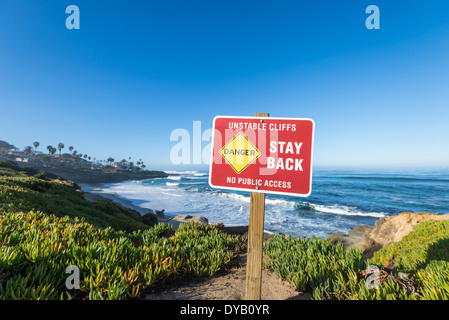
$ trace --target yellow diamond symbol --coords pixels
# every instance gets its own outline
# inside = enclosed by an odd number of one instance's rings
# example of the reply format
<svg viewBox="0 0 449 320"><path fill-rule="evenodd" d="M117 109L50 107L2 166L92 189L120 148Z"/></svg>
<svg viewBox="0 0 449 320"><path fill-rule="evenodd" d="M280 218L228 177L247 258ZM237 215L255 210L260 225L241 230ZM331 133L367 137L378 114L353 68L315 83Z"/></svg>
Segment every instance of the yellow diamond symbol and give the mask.
<svg viewBox="0 0 449 320"><path fill-rule="evenodd" d="M249 140L243 133L239 133L224 146L220 151L221 155L226 161L234 170L238 175L242 172L260 156L260 152Z"/></svg>

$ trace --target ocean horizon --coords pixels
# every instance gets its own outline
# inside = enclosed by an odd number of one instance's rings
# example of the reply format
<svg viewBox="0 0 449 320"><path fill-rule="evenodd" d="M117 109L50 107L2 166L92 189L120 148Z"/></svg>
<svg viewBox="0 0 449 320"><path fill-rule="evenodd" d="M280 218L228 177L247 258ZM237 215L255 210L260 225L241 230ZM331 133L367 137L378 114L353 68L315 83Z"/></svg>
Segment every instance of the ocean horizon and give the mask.
<svg viewBox="0 0 449 320"><path fill-rule="evenodd" d="M312 193L308 198L267 194L266 199L265 219L264 230L299 237L313 237L324 238L335 232L345 233L353 227L359 225L373 225L380 218L396 215L402 212L419 212L445 214L449 213L449 168L368 169L314 169L312 183ZM140 207L155 210L165 210L165 215L174 216L181 214L198 215L207 218L210 223L222 223L227 226L238 225L248 225L249 213L250 193L211 188L208 183L208 171L165 171L170 175L166 178L128 181L103 185L101 192L114 193Z"/></svg>

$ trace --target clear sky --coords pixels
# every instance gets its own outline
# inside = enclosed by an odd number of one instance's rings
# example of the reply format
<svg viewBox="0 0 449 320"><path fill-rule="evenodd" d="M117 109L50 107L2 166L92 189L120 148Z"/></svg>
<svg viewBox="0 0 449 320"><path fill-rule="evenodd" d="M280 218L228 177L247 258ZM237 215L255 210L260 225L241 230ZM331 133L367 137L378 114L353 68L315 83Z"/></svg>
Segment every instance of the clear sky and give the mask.
<svg viewBox="0 0 449 320"><path fill-rule="evenodd" d="M40 150L45 152L47 144L56 146L60 141L101 160L111 156L118 160L130 157L134 160L142 158L149 169L178 169L170 163L170 150L177 143L170 141L170 133L178 127L192 132L193 121L201 121L202 130L210 129L215 115L251 116L256 112L267 112L276 117L314 118L316 125L314 162L316 166L380 167L387 166L449 166L449 1L354 0L314 1L249 1L244 0L172 1L12 0L1 0L0 5L0 138L22 148L36 140L41 143ZM380 30L368 30L365 25L367 6L373 4L380 8ZM66 7L73 4L80 8L80 30L66 29ZM183 170L196 166L182 166Z"/></svg>

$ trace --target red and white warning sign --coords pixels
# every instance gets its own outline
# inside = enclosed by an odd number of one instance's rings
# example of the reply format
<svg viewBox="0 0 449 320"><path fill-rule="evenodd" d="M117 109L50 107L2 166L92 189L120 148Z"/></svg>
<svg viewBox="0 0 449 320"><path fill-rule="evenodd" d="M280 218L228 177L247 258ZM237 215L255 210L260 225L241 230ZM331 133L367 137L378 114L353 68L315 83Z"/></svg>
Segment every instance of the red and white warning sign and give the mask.
<svg viewBox="0 0 449 320"><path fill-rule="evenodd" d="M214 119L213 130L211 159L209 177L210 187L237 190L281 194L307 197L311 192L314 129L314 121L310 119L289 118L253 117L239 117L219 116Z"/></svg>

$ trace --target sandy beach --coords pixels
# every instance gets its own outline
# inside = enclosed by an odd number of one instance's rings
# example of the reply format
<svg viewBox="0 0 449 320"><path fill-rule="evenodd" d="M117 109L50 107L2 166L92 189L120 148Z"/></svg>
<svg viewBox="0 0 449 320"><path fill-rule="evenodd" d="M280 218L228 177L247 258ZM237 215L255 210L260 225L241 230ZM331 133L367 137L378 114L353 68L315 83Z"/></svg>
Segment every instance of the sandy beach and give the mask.
<svg viewBox="0 0 449 320"><path fill-rule="evenodd" d="M129 200L121 197L116 193L112 192L108 192L103 189L106 188L105 183L97 183L93 184L78 184L81 188L84 193L84 197L89 201L96 202L107 202L109 201L117 203L127 208L134 210L138 212L142 215L149 213L153 213L153 210L145 208L140 207L135 205Z"/></svg>
<svg viewBox="0 0 449 320"><path fill-rule="evenodd" d="M115 192L107 191L107 186L103 183L97 183L93 184L78 184L81 188L84 194L85 199L92 202L114 202L126 208L133 210L137 212L142 216L146 214L154 214L154 211L159 211L156 215L158 222L172 225L175 229L178 228L180 223L183 223L178 220L174 220L175 216L172 216L161 213L159 208L155 209L144 208L136 205L130 200L124 198L120 196Z"/></svg>

